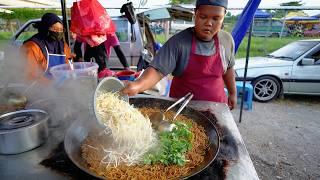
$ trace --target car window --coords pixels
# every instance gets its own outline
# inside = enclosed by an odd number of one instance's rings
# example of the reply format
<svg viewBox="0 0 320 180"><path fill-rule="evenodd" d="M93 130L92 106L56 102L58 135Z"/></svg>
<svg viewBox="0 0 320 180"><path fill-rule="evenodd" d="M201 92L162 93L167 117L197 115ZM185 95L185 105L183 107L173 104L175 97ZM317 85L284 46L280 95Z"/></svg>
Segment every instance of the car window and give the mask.
<svg viewBox="0 0 320 180"><path fill-rule="evenodd" d="M17 41L22 43L26 40L30 38L39 31L35 28L35 24L37 23L30 23L32 24L28 25L29 26L25 28L17 38Z"/></svg>
<svg viewBox="0 0 320 180"><path fill-rule="evenodd" d="M176 19L174 22L174 23L179 24L184 24L184 21L179 19Z"/></svg>
<svg viewBox="0 0 320 180"><path fill-rule="evenodd" d="M311 58L315 60L315 64L319 65L318 64L320 65L320 50L317 51L312 53L306 56L306 58Z"/></svg>
<svg viewBox="0 0 320 180"><path fill-rule="evenodd" d="M282 59L285 60L290 60L292 61L296 59L305 53L319 43L319 41L298 41L289 44L277 50L270 54L269 55L269 56Z"/></svg>
<svg viewBox="0 0 320 180"><path fill-rule="evenodd" d="M128 31L129 33L128 25L128 21L123 19L116 19L118 20L114 20L117 30L116 28L116 34L120 42L127 42L129 38L128 33L129 35Z"/></svg>

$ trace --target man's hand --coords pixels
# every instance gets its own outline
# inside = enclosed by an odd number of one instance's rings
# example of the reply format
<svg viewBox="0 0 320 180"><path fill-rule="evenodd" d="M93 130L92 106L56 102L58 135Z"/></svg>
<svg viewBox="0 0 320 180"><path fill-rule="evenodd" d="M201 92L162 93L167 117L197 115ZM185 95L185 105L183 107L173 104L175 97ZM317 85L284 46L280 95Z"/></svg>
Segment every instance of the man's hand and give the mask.
<svg viewBox="0 0 320 180"><path fill-rule="evenodd" d="M126 94L130 96L133 96L139 93L141 88L139 84L139 83L132 81L134 82L130 81L125 81L125 89L124 87L121 91L121 93Z"/></svg>
<svg viewBox="0 0 320 180"><path fill-rule="evenodd" d="M232 110L235 108L236 108L237 104L237 98L236 94L229 94L228 99L228 105L231 111Z"/></svg>
<svg viewBox="0 0 320 180"><path fill-rule="evenodd" d="M235 108L237 104L237 97L236 88L235 77L235 73L233 67L231 67L231 68L227 70L225 74L223 76L224 82L228 91L229 96L228 97L228 105L230 109L231 110Z"/></svg>
<svg viewBox="0 0 320 180"><path fill-rule="evenodd" d="M151 88L159 81L161 80L162 76L162 74L152 67L148 67L138 79L132 82L129 81L125 82L125 88L122 89L121 92L130 96L132 96Z"/></svg>

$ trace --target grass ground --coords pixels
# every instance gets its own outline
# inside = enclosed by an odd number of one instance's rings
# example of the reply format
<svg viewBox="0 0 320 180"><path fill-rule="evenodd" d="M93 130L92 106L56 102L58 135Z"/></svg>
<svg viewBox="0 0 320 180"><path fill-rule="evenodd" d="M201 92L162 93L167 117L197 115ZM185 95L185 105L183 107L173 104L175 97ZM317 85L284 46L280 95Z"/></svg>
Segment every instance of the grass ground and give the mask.
<svg viewBox="0 0 320 180"><path fill-rule="evenodd" d="M289 43L304 38L298 37L286 37L282 38L274 37L252 37L251 40L250 55L251 57L256 56L264 56L281 47ZM247 38L248 37L244 38L236 54L236 58L243 58L246 56ZM155 38L156 41L162 43L163 45L166 41L166 40L164 35L156 35Z"/></svg>
<svg viewBox="0 0 320 180"><path fill-rule="evenodd" d="M289 43L303 38L299 37L286 37L282 38L274 37L252 37L251 39L250 52L250 57L259 56L264 56L285 45ZM240 46L236 54L236 58L241 58L246 57L246 53L247 43L248 38L245 38L240 45Z"/></svg>

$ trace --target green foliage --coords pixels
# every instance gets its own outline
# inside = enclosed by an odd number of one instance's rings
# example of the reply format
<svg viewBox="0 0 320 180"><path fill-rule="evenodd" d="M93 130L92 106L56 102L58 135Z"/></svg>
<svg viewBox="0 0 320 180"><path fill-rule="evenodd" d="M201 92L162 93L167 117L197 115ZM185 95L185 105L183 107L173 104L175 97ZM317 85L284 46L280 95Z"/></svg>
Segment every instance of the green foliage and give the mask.
<svg viewBox="0 0 320 180"><path fill-rule="evenodd" d="M14 12L10 14L4 13L0 13L0 17L3 19L8 19L6 20L14 19L18 19L23 22L28 20L31 19L37 18L41 18L42 15L48 12L54 13L58 15L61 15L61 10L49 9L42 9L24 8L15 8L11 9L7 9L12 11Z"/></svg>
<svg viewBox="0 0 320 180"><path fill-rule="evenodd" d="M283 10L279 9L281 10L276 10L272 12L270 13L272 13L272 17L277 18L281 18L285 16L286 14L286 10ZM280 6L303 6L301 5L305 4L300 1L290 1L292 2L281 3ZM297 10L289 10L292 12L299 11Z"/></svg>
<svg viewBox="0 0 320 180"><path fill-rule="evenodd" d="M301 2L303 1L291 1L289 2L281 3L280 6L301 6L305 4Z"/></svg>
<svg viewBox="0 0 320 180"><path fill-rule="evenodd" d="M13 33L11 32L0 32L0 40L10 40L13 35Z"/></svg>
<svg viewBox="0 0 320 180"><path fill-rule="evenodd" d="M194 0L171 0L169 1L170 3L171 4L175 5L180 4L190 4L194 2Z"/></svg>
<svg viewBox="0 0 320 180"><path fill-rule="evenodd" d="M153 36L155 37L155 41L157 42L161 42L159 43L164 44L166 42L166 38L164 34L160 34Z"/></svg>
<svg viewBox="0 0 320 180"><path fill-rule="evenodd" d="M190 130L191 127L181 122L175 122L176 127L170 132L163 132L159 134L160 144L159 149L155 150L155 151L150 153L145 156L144 161L145 164L152 164L161 163L166 165L175 164L182 166L186 163L185 153L189 150L190 150L192 146L191 142L192 136L192 134Z"/></svg>

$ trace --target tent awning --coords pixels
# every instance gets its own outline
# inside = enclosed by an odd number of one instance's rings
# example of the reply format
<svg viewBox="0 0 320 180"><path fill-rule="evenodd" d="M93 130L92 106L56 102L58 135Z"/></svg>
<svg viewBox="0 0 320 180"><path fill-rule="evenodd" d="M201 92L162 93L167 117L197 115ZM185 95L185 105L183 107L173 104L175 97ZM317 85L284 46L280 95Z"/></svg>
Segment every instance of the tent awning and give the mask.
<svg viewBox="0 0 320 180"><path fill-rule="evenodd" d="M273 16L271 14L265 11L260 10L259 8L255 13L254 18L270 18Z"/></svg>
<svg viewBox="0 0 320 180"><path fill-rule="evenodd" d="M297 16L293 16L295 17L289 17L284 19L287 21L315 21L320 20L318 18L314 17L309 17Z"/></svg>

